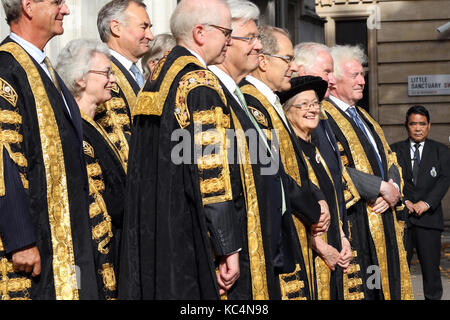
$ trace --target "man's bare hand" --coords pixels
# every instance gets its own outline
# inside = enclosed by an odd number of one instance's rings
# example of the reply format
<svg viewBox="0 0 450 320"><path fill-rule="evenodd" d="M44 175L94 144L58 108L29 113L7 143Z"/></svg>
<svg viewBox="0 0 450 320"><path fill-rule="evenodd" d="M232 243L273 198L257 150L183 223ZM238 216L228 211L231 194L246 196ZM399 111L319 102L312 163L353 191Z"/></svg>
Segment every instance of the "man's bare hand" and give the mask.
<svg viewBox="0 0 450 320"><path fill-rule="evenodd" d="M373 205L372 210L375 212L380 214L383 213L388 210L390 206L389 205L387 201L382 197L378 197L374 204Z"/></svg>
<svg viewBox="0 0 450 320"><path fill-rule="evenodd" d="M31 246L15 251L12 255L12 262L15 272L24 272L28 273L32 272L32 276L34 277L38 276L41 272L41 261L39 251L37 246Z"/></svg>
<svg viewBox="0 0 450 320"><path fill-rule="evenodd" d="M240 273L239 262L239 253L237 252L232 254L222 257L219 265L219 272L217 275L217 279L219 287L219 294L222 295L226 293L232 286L239 277Z"/></svg>
<svg viewBox="0 0 450 320"><path fill-rule="evenodd" d="M329 245L322 239L318 236L315 236L311 237L311 244L314 250L315 250L325 263L331 270L335 270L335 267L339 260L340 256L339 252L333 247Z"/></svg>
<svg viewBox="0 0 450 320"><path fill-rule="evenodd" d="M405 201L405 204L408 209L408 213L411 214L413 214L415 212L414 208L414 204L410 201Z"/></svg>
<svg viewBox="0 0 450 320"><path fill-rule="evenodd" d="M400 198L400 193L398 189L395 186L392 179L390 179L389 182L382 181L380 189L380 194L386 201L389 205L390 207L394 207L396 205Z"/></svg>
<svg viewBox="0 0 450 320"><path fill-rule="evenodd" d="M420 216L429 209L428 205L423 201L416 202L418 203L413 204L414 212L415 210L416 215Z"/></svg>
<svg viewBox="0 0 450 320"><path fill-rule="evenodd" d="M348 270L348 268L353 257L351 246L349 241L346 237L342 237L344 238L341 238L342 250L341 250L339 259L337 263L339 266L343 268L343 272L346 273Z"/></svg>
<svg viewBox="0 0 450 320"><path fill-rule="evenodd" d="M325 200L318 201L321 209L321 215L318 223L311 226L312 235L315 236L321 235L328 231L328 229L330 225L331 219L328 205Z"/></svg>

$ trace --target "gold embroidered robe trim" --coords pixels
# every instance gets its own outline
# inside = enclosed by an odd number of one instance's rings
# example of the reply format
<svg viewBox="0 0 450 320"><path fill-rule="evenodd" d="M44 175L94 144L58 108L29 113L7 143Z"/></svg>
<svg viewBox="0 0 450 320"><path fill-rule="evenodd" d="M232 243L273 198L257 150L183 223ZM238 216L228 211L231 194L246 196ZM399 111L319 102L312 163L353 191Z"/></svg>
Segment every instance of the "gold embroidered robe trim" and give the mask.
<svg viewBox="0 0 450 320"><path fill-rule="evenodd" d="M362 279L355 276L350 279L349 275L358 273L360 270L360 265L355 262L349 266L347 273L343 273L343 282L344 300L359 300L364 298L364 293L361 287L358 292L351 292L349 291L357 286L355 283L362 284ZM329 289L329 282L331 278L331 271L325 263L320 257L317 257L315 261L317 275L318 295L319 300L329 300L331 297ZM318 158L334 188L334 182L330 171L319 150L316 147L316 152L319 156ZM307 157L304 154L304 157L308 167L309 176L313 183L320 189L317 178ZM342 226L341 215L338 204L337 194L335 190L334 195L340 228ZM326 234L320 238L328 244ZM358 252L354 251L353 254L356 258ZM328 279L328 287L324 287L324 284L327 284L326 279Z"/></svg>
<svg viewBox="0 0 450 320"><path fill-rule="evenodd" d="M170 88L173 83L175 78L179 73L183 69L189 64L192 63L196 65L201 68L204 68L198 59L193 56L182 56L175 60L167 72L161 84L159 91L153 92L141 91L138 95L135 108L133 109L132 116L133 119L136 115L152 115L161 116L165 102L167 98Z"/></svg>
<svg viewBox="0 0 450 320"><path fill-rule="evenodd" d="M203 131L201 116L195 116L197 111L193 112L193 117L201 121L193 123L194 138L195 150L200 149L204 145L214 144L218 152L211 157L211 155L203 156L203 154L199 154L196 159L199 170L204 171L219 167L221 170L217 177L209 178L211 179L200 180L200 186L202 197L203 205L232 200L232 194L230 174L228 159L228 150L226 130L230 123L223 123L224 115L221 107L213 107L215 120L213 129ZM189 107L187 104L187 97L192 90L198 87L207 87L215 91L219 96L224 105L227 105L227 100L216 76L211 72L207 70L199 70L186 73L181 79L177 88L174 112L175 117L182 129L190 125L190 116ZM219 192L221 195L214 195Z"/></svg>
<svg viewBox="0 0 450 320"><path fill-rule="evenodd" d="M63 152L56 119L38 70L29 56L19 45L12 41L1 46L0 50L10 53L19 63L26 73L34 97L39 128L42 152L47 184L47 202L53 254L52 262L56 300L78 300L79 296L75 270L75 260L72 239L69 202Z"/></svg>
<svg viewBox="0 0 450 320"><path fill-rule="evenodd" d="M314 260L316 275L317 291L318 300L330 300L331 298L330 287L331 271L324 261L319 255ZM303 152L303 156L307 166L308 172L308 176L311 181L316 187L320 189L320 186L316 175L307 157ZM326 243L328 244L327 233L324 233L320 238ZM324 167L329 175L328 167L324 166ZM320 154L317 148L315 153ZM322 166L324 163L321 158ZM336 201L337 204L337 198L335 193ZM332 180L331 176L328 177Z"/></svg>
<svg viewBox="0 0 450 320"><path fill-rule="evenodd" d="M241 176L245 201L247 212L247 225L248 247L250 267L253 300L269 300L269 295L267 283L266 267L263 244L258 201L249 152L245 135L241 125L232 109L231 111L232 117L236 132Z"/></svg>
<svg viewBox="0 0 450 320"><path fill-rule="evenodd" d="M280 147L280 155L282 163L287 174L301 187L302 184L294 147L291 140L290 135L278 113L264 95L252 85L245 85L240 88L243 94L251 95L261 103L269 114L273 127L275 130ZM308 239L308 234L305 226L302 221L292 214L292 216L300 243L305 264L306 272L309 281L309 290L314 297L314 276L312 256L312 249ZM287 290L282 289L282 292L286 292ZM280 283L282 286L283 282Z"/></svg>
<svg viewBox="0 0 450 320"><path fill-rule="evenodd" d="M5 258L0 258L0 300L30 300L28 291L31 287L31 280L27 278L23 277L17 277L11 278L7 275L15 273L12 262ZM19 298L11 298L10 294L19 292L24 295ZM0 239L0 251L4 250Z"/></svg>
<svg viewBox="0 0 450 320"><path fill-rule="evenodd" d="M0 78L0 96L4 98L6 100L14 107L16 107L18 96L16 92L12 86L6 81L4 79ZM0 120L1 123L3 121L1 120Z"/></svg>
<svg viewBox="0 0 450 320"><path fill-rule="evenodd" d="M116 109L125 109L126 107L125 101L121 98L114 97L101 105L97 110L98 111L104 109L106 113L106 116L98 120L98 124L102 127L112 131L107 134L108 140L115 144L118 143L117 150L120 156L120 161L126 165L128 161L129 147L128 141L126 138L123 127L126 125L131 125L130 119L129 119L127 114L119 114L114 111ZM92 120L90 123L96 122ZM85 120L88 117L84 117ZM98 132L100 130L97 128Z"/></svg>
<svg viewBox="0 0 450 320"><path fill-rule="evenodd" d="M5 196L6 192L5 188L4 173L4 167L3 152L3 148L4 146L2 141L0 139L0 197L1 197ZM1 237L0 239L0 251L4 250L2 248ZM1 127L0 129L1 131Z"/></svg>
<svg viewBox="0 0 450 320"><path fill-rule="evenodd" d="M81 116L83 120L84 120L94 127L101 135L108 144L115 154L117 158L120 162L126 174L127 170L127 165L123 158L121 157L120 152L116 146L111 141L108 134L107 133L104 128L95 121L80 110ZM91 157L94 158L94 151L92 147L88 143L89 147L87 147L88 150L85 148L84 152Z"/></svg>
<svg viewBox="0 0 450 320"><path fill-rule="evenodd" d="M371 166L360 140L349 121L328 101L323 101L322 105L324 109L338 124L345 138L350 143L348 143L353 161L356 169L369 174L373 174ZM380 270L383 294L386 300L390 300L390 295L387 258L386 243L382 218L380 215L373 211L368 201L366 203L366 208L369 224L369 229L374 243Z"/></svg>
<svg viewBox="0 0 450 320"><path fill-rule="evenodd" d="M403 204L402 207L398 207L393 211L394 219L394 224L396 235L397 245L399 252L401 282L401 296L402 300L414 300L410 273L407 261L407 254L403 243L404 221L397 221L397 210L405 209ZM396 154L392 152L380 125L375 121L372 118L364 109L360 108L359 109L373 126L383 144L388 164L387 167L389 168L393 165L397 167L399 171L401 180L400 190L402 191L404 186L404 181L402 175L402 169L397 160Z"/></svg>
<svg viewBox="0 0 450 320"><path fill-rule="evenodd" d="M137 98L137 97L132 87L126 78L126 77L122 72L119 67L117 67L112 61L112 70L114 71L114 75L116 79L116 82L125 96L126 100L127 100L130 111L131 115L136 104Z"/></svg>

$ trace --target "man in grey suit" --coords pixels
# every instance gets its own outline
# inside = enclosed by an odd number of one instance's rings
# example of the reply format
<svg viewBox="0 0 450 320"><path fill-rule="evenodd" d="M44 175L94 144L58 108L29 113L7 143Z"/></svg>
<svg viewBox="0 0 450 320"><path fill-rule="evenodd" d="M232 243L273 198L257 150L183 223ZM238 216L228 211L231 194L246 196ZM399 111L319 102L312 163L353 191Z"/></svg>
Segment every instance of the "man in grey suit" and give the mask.
<svg viewBox="0 0 450 320"><path fill-rule="evenodd" d="M404 202L407 208L408 215L407 222L406 247L408 254L408 262L410 266L414 248L415 248L421 267L423 278L423 287L425 299L440 300L443 292L439 266L440 262L441 234L444 227L441 201L447 192L450 184L450 152L447 146L428 138L431 125L429 113L424 106L413 106L407 111L405 124L408 134L408 139L392 144L392 150L396 152L399 163L403 170L405 184L404 191Z"/></svg>

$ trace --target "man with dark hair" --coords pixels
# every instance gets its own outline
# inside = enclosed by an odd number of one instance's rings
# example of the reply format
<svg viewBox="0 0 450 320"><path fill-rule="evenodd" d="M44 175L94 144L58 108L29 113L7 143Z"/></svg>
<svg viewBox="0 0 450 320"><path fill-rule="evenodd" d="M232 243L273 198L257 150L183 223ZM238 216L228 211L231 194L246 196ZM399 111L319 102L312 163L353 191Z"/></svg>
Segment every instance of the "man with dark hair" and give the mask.
<svg viewBox="0 0 450 320"><path fill-rule="evenodd" d="M129 145L128 145L131 132L131 114L135 104L137 95L144 82L144 78L136 63L149 49L148 43L153 40L152 27L145 5L142 0L112 0L100 9L97 19L97 26L101 40L110 48L113 71L117 80L111 91L112 98L97 109L95 118L105 129L110 139L117 147L124 162L127 163L128 159Z"/></svg>
<svg viewBox="0 0 450 320"><path fill-rule="evenodd" d="M411 107L406 114L405 126L408 133L408 139L396 143L391 146L392 150L397 153L398 161L402 168L405 185L403 190L404 196L404 203L407 208L408 215L407 220L406 246L408 257L408 262L410 266L414 248L415 248L421 267L423 278L423 287L425 299L440 300L443 292L439 266L440 262L441 234L443 230L443 215L441 201L448 190L450 182L450 152L447 146L428 138L431 125L429 113L425 107L417 105Z"/></svg>
<svg viewBox="0 0 450 320"><path fill-rule="evenodd" d="M70 12L64 1L2 0L11 32L0 47L0 210L0 299L56 299L60 300L81 299L98 299L97 271L94 266L92 238L89 216L88 194L89 189L83 153L81 116L76 102L42 50L50 39L64 32L62 21Z"/></svg>

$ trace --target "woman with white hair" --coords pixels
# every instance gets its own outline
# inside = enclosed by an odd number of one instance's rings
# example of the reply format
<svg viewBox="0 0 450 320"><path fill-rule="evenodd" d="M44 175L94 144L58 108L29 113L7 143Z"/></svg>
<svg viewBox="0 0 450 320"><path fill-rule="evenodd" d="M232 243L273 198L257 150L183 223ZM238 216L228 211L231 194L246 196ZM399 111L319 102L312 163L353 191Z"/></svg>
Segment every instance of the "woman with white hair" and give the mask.
<svg viewBox="0 0 450 320"><path fill-rule="evenodd" d="M146 79L150 77L153 73L158 63L164 56L166 52L171 50L176 44L175 39L172 34L168 33L163 33L155 36L154 40L149 43L149 49L147 53L141 58L141 65L144 72L144 78Z"/></svg>
<svg viewBox="0 0 450 320"><path fill-rule="evenodd" d="M116 273L118 263L118 253L123 214L123 197L125 181L126 168L115 146L109 139L105 131L94 119L95 112L98 106L111 98L111 90L115 90L115 78L111 68L109 49L101 42L94 40L77 39L69 42L59 55L56 69L73 95L79 107L83 121L83 141L84 155L89 183L89 211L93 245L96 249L94 258L98 276L99 297L106 299L113 299L117 297Z"/></svg>

